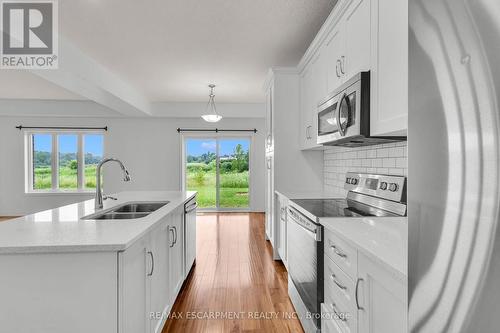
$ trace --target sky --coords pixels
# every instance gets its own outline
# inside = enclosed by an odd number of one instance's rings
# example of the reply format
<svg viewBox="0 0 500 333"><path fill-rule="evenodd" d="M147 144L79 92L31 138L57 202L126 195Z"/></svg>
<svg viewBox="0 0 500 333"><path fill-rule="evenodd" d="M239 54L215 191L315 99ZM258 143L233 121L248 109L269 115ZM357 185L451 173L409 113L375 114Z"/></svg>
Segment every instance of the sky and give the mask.
<svg viewBox="0 0 500 333"><path fill-rule="evenodd" d="M186 155L198 156L204 153L211 152L216 153L216 139L188 139L186 144L187 150ZM220 156L228 155L232 155L233 151L237 144L241 144L244 151L248 151L250 139L219 139L220 149Z"/></svg>
<svg viewBox="0 0 500 333"><path fill-rule="evenodd" d="M103 135L99 134L89 134L84 136L84 145L85 153L91 153L94 155L99 156L103 156ZM77 149L77 136L69 134L67 135L59 135L59 153L76 153ZM34 137L34 147L35 151L41 151L50 152L52 144L51 143L51 134L36 134Z"/></svg>

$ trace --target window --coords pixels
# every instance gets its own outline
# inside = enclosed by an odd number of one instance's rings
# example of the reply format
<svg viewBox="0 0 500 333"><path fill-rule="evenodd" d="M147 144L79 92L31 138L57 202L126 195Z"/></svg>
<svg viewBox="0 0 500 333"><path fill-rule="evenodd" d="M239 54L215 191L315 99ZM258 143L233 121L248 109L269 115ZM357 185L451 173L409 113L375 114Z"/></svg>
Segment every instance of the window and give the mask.
<svg viewBox="0 0 500 333"><path fill-rule="evenodd" d="M185 137L184 160L184 189L198 191L197 201L200 208L208 210L214 209L225 210L241 210L248 209L250 205L250 186L249 182L250 176L250 138L224 137Z"/></svg>
<svg viewBox="0 0 500 333"><path fill-rule="evenodd" d="M27 192L75 192L92 191L95 187L96 167L103 157L103 134L97 133L87 133L46 132L42 133L27 133L27 143L28 147L27 166Z"/></svg>

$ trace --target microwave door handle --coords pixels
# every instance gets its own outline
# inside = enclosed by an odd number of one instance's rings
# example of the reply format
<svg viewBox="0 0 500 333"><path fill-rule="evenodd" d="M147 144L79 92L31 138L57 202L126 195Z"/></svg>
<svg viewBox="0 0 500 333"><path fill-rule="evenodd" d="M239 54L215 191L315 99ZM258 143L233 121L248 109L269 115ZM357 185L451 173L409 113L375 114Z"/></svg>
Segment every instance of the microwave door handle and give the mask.
<svg viewBox="0 0 500 333"><path fill-rule="evenodd" d="M342 125L340 119L340 115L342 104L345 98L348 98L347 94L344 92L339 100L336 112L336 116L337 124L338 131L341 136L345 136L345 131L342 127Z"/></svg>

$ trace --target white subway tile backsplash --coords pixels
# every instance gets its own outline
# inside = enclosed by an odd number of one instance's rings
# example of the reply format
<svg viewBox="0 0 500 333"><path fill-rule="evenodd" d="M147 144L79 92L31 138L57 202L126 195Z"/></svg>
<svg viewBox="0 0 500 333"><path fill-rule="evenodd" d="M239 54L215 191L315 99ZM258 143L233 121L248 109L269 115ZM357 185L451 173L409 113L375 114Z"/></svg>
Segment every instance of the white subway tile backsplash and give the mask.
<svg viewBox="0 0 500 333"><path fill-rule="evenodd" d="M336 147L328 147L324 152L324 192L341 197L345 197L346 193L343 187L345 180L345 174L350 171L364 173L374 173L398 175L407 175L407 142L399 142L373 146L352 148Z"/></svg>
<svg viewBox="0 0 500 333"><path fill-rule="evenodd" d="M386 168L394 168L396 165L396 159L394 158L385 158L387 159L383 159L383 167Z"/></svg>
<svg viewBox="0 0 500 333"><path fill-rule="evenodd" d="M381 149L377 149L377 157L380 158L385 158L389 156L389 148L379 148Z"/></svg>
<svg viewBox="0 0 500 333"><path fill-rule="evenodd" d="M375 158L377 157L377 153L376 149L370 149L368 150L367 151L367 158Z"/></svg>

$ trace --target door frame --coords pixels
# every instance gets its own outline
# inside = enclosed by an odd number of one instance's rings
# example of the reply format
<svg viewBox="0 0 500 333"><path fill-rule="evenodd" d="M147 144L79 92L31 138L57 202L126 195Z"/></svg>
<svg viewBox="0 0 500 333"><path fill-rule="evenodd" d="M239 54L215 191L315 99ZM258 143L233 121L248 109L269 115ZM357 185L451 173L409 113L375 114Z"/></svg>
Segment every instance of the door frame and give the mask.
<svg viewBox="0 0 500 333"><path fill-rule="evenodd" d="M203 212L248 212L252 211L252 190L253 186L251 184L252 177L254 136L246 134L225 133L189 132L187 133L181 133L181 138L180 142L181 146L181 161L180 159L181 182L180 186L182 191L186 191L186 141L189 139L201 139L216 140L216 207L212 208L199 208L198 211ZM226 207L219 207L220 201L220 191L219 180L220 176L219 169L219 140L230 139L249 139L249 145L248 149L249 153L248 189L248 206L239 208L239 207L230 208Z"/></svg>

